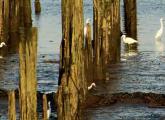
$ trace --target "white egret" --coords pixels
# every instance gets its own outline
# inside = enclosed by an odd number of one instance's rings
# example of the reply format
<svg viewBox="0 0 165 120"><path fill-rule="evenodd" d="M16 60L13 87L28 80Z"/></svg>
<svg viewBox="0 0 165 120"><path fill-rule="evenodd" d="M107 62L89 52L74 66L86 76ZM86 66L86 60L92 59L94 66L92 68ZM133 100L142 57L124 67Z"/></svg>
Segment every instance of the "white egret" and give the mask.
<svg viewBox="0 0 165 120"><path fill-rule="evenodd" d="M1 48L4 46L6 46L5 42L1 42L0 47Z"/></svg>
<svg viewBox="0 0 165 120"><path fill-rule="evenodd" d="M164 45L161 40L157 40L155 41L156 47L156 51L161 52L163 52L165 48Z"/></svg>
<svg viewBox="0 0 165 120"><path fill-rule="evenodd" d="M163 18L160 18L160 25L161 25L159 30L157 32L155 36L156 41L157 40L161 40L161 39L163 32L163 20L164 22Z"/></svg>
<svg viewBox="0 0 165 120"><path fill-rule="evenodd" d="M49 119L51 114L51 109L50 100L48 103L47 115L47 119Z"/></svg>
<svg viewBox="0 0 165 120"><path fill-rule="evenodd" d="M88 90L90 90L94 87L96 87L96 85L97 84L93 83L89 86L88 85Z"/></svg>
<svg viewBox="0 0 165 120"><path fill-rule="evenodd" d="M87 20L86 18L86 23L84 29L84 36L86 39L87 33L87 25L91 24L90 23L90 18L88 18Z"/></svg>
<svg viewBox="0 0 165 120"><path fill-rule="evenodd" d="M124 43L128 44L129 45L136 43L138 43L138 41L132 38L128 37L125 36L127 35L122 35L121 37Z"/></svg>

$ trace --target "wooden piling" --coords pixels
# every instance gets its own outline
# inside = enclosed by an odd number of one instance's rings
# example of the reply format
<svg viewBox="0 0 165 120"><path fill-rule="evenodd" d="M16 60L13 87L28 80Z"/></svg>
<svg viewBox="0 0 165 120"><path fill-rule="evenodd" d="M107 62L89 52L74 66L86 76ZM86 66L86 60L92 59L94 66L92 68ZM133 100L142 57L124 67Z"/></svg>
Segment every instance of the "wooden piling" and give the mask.
<svg viewBox="0 0 165 120"><path fill-rule="evenodd" d="M8 96L8 112L9 118L7 119L12 120L16 120L16 112L15 99L15 91L9 91Z"/></svg>
<svg viewBox="0 0 165 120"><path fill-rule="evenodd" d="M19 18L20 16L19 11L20 13L19 8L19 0L11 0L9 4L9 12L10 10L9 15L9 24L10 34L14 33L18 33L19 29L19 25L20 23Z"/></svg>
<svg viewBox="0 0 165 120"><path fill-rule="evenodd" d="M85 38L85 46L84 51L85 55L84 53L85 59L84 58L85 67L85 73L86 79L89 85L90 84L93 82L93 50L92 41L91 37L92 39L91 34L91 25L90 24L86 24L86 29L87 27L86 31L87 29L87 34Z"/></svg>
<svg viewBox="0 0 165 120"><path fill-rule="evenodd" d="M59 83L60 85L57 94L57 106L58 120L80 120L81 118L81 114L80 116L81 110L81 103L84 101L87 88L86 83L84 76L84 68L83 47L84 42L83 31L83 0L62 0L62 36L60 64L60 72Z"/></svg>
<svg viewBox="0 0 165 120"><path fill-rule="evenodd" d="M131 37L135 39L137 39L137 13L136 0L124 0L124 9L125 17L124 15L125 19L125 22L124 20L125 24L125 31L127 35L127 36Z"/></svg>
<svg viewBox="0 0 165 120"><path fill-rule="evenodd" d="M97 68L96 69L97 72L95 72L101 75L95 77L98 79L100 79L104 78L105 69L107 65L107 64L112 63L119 62L120 60L120 18L120 0L95 0L93 1L94 7L94 33L94 56L95 64Z"/></svg>
<svg viewBox="0 0 165 120"><path fill-rule="evenodd" d="M19 49L20 65L20 74L19 89L19 93L20 111L20 119L23 120L37 120L37 92L36 94L37 89L36 70L37 52L37 28L32 28L27 30L26 30L22 33L21 34L21 38L20 36L21 41L19 45ZM26 35L24 33L25 31Z"/></svg>
<svg viewBox="0 0 165 120"><path fill-rule="evenodd" d="M43 96L43 120L47 120L47 97L45 93Z"/></svg>
<svg viewBox="0 0 165 120"><path fill-rule="evenodd" d="M32 14L31 10L32 12L31 7L31 0L21 0L19 1L20 7L20 26L23 27L27 27L25 28L30 27L32 27L32 21L31 14Z"/></svg>
<svg viewBox="0 0 165 120"><path fill-rule="evenodd" d="M41 12L41 7L40 0L35 0L35 13L37 14Z"/></svg>
<svg viewBox="0 0 165 120"><path fill-rule="evenodd" d="M3 21L4 23L3 16L3 1L1 0L0 3L0 38L2 41L3 37L3 32L4 25Z"/></svg>

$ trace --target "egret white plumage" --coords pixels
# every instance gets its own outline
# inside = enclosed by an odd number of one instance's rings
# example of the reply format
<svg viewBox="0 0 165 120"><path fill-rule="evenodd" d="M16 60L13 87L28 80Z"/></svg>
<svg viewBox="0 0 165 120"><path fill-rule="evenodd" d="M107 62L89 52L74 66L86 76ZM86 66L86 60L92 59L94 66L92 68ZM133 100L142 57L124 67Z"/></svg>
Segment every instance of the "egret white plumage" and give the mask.
<svg viewBox="0 0 165 120"><path fill-rule="evenodd" d="M86 18L86 23L84 29L84 36L86 39L87 33L87 25L91 24L90 23L90 18L88 18L87 20Z"/></svg>
<svg viewBox="0 0 165 120"><path fill-rule="evenodd" d="M138 41L130 37L126 37L126 35L122 35L121 37L124 43L128 44L129 45L136 43L138 43Z"/></svg>
<svg viewBox="0 0 165 120"><path fill-rule="evenodd" d="M1 48L4 46L6 46L5 42L1 42L0 47Z"/></svg>
<svg viewBox="0 0 165 120"><path fill-rule="evenodd" d="M165 48L165 47L162 41L160 40L156 40L155 43L156 47L156 51L159 52L163 52Z"/></svg>
<svg viewBox="0 0 165 120"><path fill-rule="evenodd" d="M155 36L156 41L157 40L161 40L161 39L163 32L163 27L164 29L163 24L163 20L164 22L163 18L160 18L160 28L157 32Z"/></svg>
<svg viewBox="0 0 165 120"><path fill-rule="evenodd" d="M48 103L47 115L47 119L49 119L51 114L51 109L50 100Z"/></svg>
<svg viewBox="0 0 165 120"><path fill-rule="evenodd" d="M96 85L97 84L93 83L89 86L88 85L88 90L90 90L94 87L96 87Z"/></svg>

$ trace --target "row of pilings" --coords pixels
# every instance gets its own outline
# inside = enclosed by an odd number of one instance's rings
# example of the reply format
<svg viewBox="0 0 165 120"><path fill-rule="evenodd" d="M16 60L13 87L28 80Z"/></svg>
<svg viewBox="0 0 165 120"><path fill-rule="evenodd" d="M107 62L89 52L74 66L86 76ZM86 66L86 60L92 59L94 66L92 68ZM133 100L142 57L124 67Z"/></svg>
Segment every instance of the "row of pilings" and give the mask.
<svg viewBox="0 0 165 120"><path fill-rule="evenodd" d="M80 120L84 118L81 115L82 109L81 109L85 102L88 93L87 86L91 83L96 80L100 80L105 79L106 75L106 69L107 65L111 63L115 63L120 61L120 48L121 44L120 35L121 34L120 27L120 0L93 0L93 8L94 12L93 19L93 42L91 42L91 28L90 24L86 25L87 27L87 35L84 39L83 32L84 24L83 17L83 0L72 0L68 1L66 0L62 0L62 37L60 57L60 65L59 84L59 88L57 93L58 117L59 120ZM127 36L134 37L135 39L136 35L137 30L136 25L136 9L136 0L130 0L131 2L130 4L128 0L124 0L125 6L125 18L129 21L125 22ZM131 12L131 15L128 14Z"/></svg>
<svg viewBox="0 0 165 120"><path fill-rule="evenodd" d="M87 36L88 37L84 38L84 31L83 8L83 0L62 0L62 40L60 49L60 65L59 84L59 88L57 94L57 104L58 120L80 120L84 118L81 115L83 106L87 97L88 89L87 91L87 86L91 84L93 81L105 79L106 75L106 69L107 65L111 63L115 63L120 61L120 0L93 0L93 5L94 15L93 19L94 23L93 30L93 44L91 41L92 37L91 32L91 27L89 24L87 27ZM0 17L1 21L1 33L0 37L4 40L11 36L11 32L12 33L18 32L20 40L19 48L20 66L19 96L20 114L20 119L25 120L37 120L37 95L36 90L37 82L36 78L37 36L37 32L36 28L31 28L31 13L30 0L14 0L9 2L9 0L2 0L2 8L1 15L4 17ZM13 92L9 92L9 118L15 120L15 97ZM47 103L46 96L43 96L43 108L44 110L43 115L43 119L47 119ZM127 18L130 22L134 21L131 16ZM7 9L3 6L6 6L12 10ZM28 30L24 29L28 26ZM131 7L131 4L127 4ZM134 4L136 1L134 0Z"/></svg>
<svg viewBox="0 0 165 120"><path fill-rule="evenodd" d="M11 43L13 41L9 41L10 39L11 38L16 36L16 35L19 31L19 27L30 27L32 26L31 11L31 0L1 0L0 3L0 39L1 43L3 41Z"/></svg>
<svg viewBox="0 0 165 120"><path fill-rule="evenodd" d="M32 28L31 7L31 0L1 0L0 3L0 42L5 41L8 47L13 43L17 44L18 47L19 45L19 58L20 66L19 93L19 99L20 117L18 117L22 120L36 120L37 118L37 96L36 92L37 87L36 72L36 68L37 46L37 30L36 28ZM8 96L9 108L8 106L9 111L8 112L9 116L8 119L11 120L16 120L16 100L15 91L10 91Z"/></svg>

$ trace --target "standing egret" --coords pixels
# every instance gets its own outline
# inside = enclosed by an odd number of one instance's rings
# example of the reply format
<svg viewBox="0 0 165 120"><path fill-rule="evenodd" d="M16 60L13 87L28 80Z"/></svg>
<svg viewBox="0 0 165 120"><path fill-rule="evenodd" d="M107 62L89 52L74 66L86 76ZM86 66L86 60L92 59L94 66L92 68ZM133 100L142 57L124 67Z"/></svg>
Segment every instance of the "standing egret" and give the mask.
<svg viewBox="0 0 165 120"><path fill-rule="evenodd" d="M155 41L156 47L156 51L162 53L164 51L165 47L161 40L157 40Z"/></svg>
<svg viewBox="0 0 165 120"><path fill-rule="evenodd" d="M49 119L51 114L51 109L50 100L48 103L47 115L47 119Z"/></svg>
<svg viewBox="0 0 165 120"><path fill-rule="evenodd" d="M90 90L94 87L96 87L96 85L97 84L93 83L89 86L88 85L88 90Z"/></svg>
<svg viewBox="0 0 165 120"><path fill-rule="evenodd" d="M87 20L86 18L86 23L84 29L84 36L86 39L87 35L87 25L91 24L90 23L90 18L88 18Z"/></svg>
<svg viewBox="0 0 165 120"><path fill-rule="evenodd" d="M6 46L5 42L1 42L0 47L1 48L4 46Z"/></svg>
<svg viewBox="0 0 165 120"><path fill-rule="evenodd" d="M128 44L129 45L136 43L138 43L138 41L132 38L128 37L125 36L127 35L122 35L121 37L124 43Z"/></svg>
<svg viewBox="0 0 165 120"><path fill-rule="evenodd" d="M163 20L164 22L163 18L160 18L160 25L161 25L159 30L157 32L155 36L156 41L157 40L161 40L161 39L163 32Z"/></svg>

